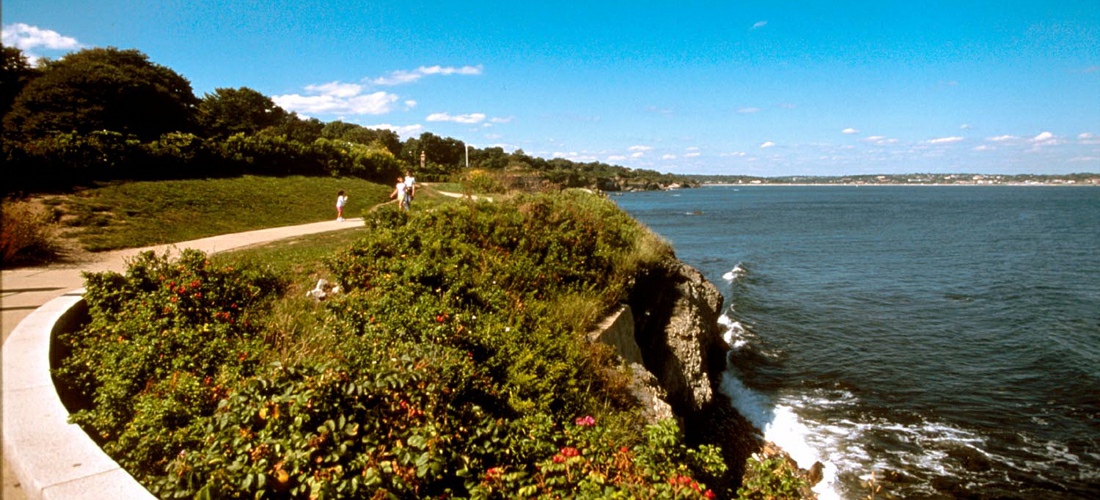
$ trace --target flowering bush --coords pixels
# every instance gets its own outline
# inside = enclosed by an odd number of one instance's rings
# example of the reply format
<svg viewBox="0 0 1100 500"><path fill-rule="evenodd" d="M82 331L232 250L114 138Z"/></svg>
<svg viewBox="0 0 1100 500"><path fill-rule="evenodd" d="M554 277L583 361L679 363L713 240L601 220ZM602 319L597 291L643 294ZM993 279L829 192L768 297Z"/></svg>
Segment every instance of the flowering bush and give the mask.
<svg viewBox="0 0 1100 500"><path fill-rule="evenodd" d="M370 230L362 240L331 258L330 267L347 293L327 303L322 327L330 348L283 364L262 353L293 350L292 338L263 334L250 322L268 289L264 275L212 268L198 252L185 252L177 263L147 254L135 261L126 275L89 275L88 299L93 319L87 329L63 339L74 351L59 374L74 389L91 396L90 405L73 418L105 443L104 448L158 496L204 498L705 498L730 495L706 487L727 472L716 447L687 448L674 421L642 429L637 405L624 390L611 357L583 336L599 314L623 299L633 277L647 261L636 257L644 230L607 200L575 193L558 196L524 197L503 204L460 203L410 215L382 209L367 219ZM590 302L588 320L568 324L557 319Z"/></svg>
<svg viewBox="0 0 1100 500"><path fill-rule="evenodd" d="M202 252L185 249L174 262L168 256L145 252L130 262L126 274L109 272L86 275L86 298L92 320L84 329L59 337L62 347L72 352L56 372L63 391L87 396L71 419L81 425L111 453L123 453L115 457L134 472L147 473L161 470L170 453L194 443L203 433L193 419L211 413L232 379L254 371L264 342L251 323L258 306L280 288L277 280L261 272L211 267Z"/></svg>

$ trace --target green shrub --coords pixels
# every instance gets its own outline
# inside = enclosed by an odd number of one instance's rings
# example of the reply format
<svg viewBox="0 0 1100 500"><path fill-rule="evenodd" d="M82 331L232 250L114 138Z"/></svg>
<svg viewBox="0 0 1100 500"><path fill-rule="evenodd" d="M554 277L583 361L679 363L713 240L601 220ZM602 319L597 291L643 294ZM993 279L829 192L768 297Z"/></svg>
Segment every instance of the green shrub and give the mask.
<svg viewBox="0 0 1100 500"><path fill-rule="evenodd" d="M507 188L500 178L503 177L499 174L479 169L472 169L462 173L460 177L460 181L467 190L473 193L477 193L498 194L507 192Z"/></svg>
<svg viewBox="0 0 1100 500"><path fill-rule="evenodd" d="M195 418L210 414L223 393L225 383L252 372L264 347L262 338L252 326L253 317L264 300L280 288L277 280L261 272L211 267L202 251L184 250L176 261L146 251L131 261L125 275L112 272L86 274L86 299L92 321L81 330L58 338L71 353L56 372L63 390L89 397L71 418L104 444L104 449L137 475L159 472L171 455L193 444L203 429L193 426Z"/></svg>
<svg viewBox="0 0 1100 500"><path fill-rule="evenodd" d="M743 482L737 493L739 499L754 500L783 500L788 499L795 500L803 498L803 490L809 487L808 482L799 475L797 468L788 458L781 456L760 457L755 455L747 461L748 467L744 477Z"/></svg>
<svg viewBox="0 0 1100 500"><path fill-rule="evenodd" d="M45 261L55 256L58 250L58 243L52 214L46 210L37 208L29 202L5 200L0 211L0 254L4 267L22 263Z"/></svg>
<svg viewBox="0 0 1100 500"><path fill-rule="evenodd" d="M705 486L727 472L716 447L686 448L674 420L642 429L637 405L613 375L618 370L607 350L588 344L584 335L601 313L622 299L639 267L653 264L638 255L644 230L611 203L581 192L559 196L521 197L503 204L458 203L408 215L387 207L371 212L364 238L331 258L328 264L346 293L326 303L327 316L319 325L326 350L309 349L291 358L278 354L295 350L294 335L270 335L244 323L261 307L269 276L209 266L198 252L185 252L177 263L148 254L132 263L127 275L90 275L88 290L92 321L82 332L62 338L74 350L58 376L93 399L73 419L104 441L107 452L161 498L705 498L717 495ZM563 309L584 310L583 319L562 323ZM193 280L200 280L202 297L195 297ZM263 363L276 357L290 362Z"/></svg>

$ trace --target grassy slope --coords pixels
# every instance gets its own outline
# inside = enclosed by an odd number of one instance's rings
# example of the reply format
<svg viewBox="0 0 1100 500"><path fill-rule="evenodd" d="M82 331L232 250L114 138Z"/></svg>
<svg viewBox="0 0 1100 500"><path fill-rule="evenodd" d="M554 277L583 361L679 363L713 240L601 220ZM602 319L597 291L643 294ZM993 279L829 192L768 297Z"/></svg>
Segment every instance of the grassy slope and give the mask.
<svg viewBox="0 0 1100 500"><path fill-rule="evenodd" d="M53 202L63 214L62 222L87 250L98 251L183 241L215 235L263 228L322 221L335 218L335 198L338 190L345 190L350 197L344 216L357 217L365 209L388 200L390 187L352 178L310 177L262 177L246 176L236 178L120 183L87 190Z"/></svg>

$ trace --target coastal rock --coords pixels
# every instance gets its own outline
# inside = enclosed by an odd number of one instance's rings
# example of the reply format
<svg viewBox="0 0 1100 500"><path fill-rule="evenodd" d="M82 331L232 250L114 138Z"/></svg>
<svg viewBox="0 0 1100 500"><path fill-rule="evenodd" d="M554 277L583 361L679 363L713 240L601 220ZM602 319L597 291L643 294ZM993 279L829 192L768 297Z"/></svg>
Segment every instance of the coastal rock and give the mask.
<svg viewBox="0 0 1100 500"><path fill-rule="evenodd" d="M669 402L678 415L700 412L713 401L715 386L710 373L719 374L725 367L725 354L729 347L722 339L717 321L721 313L723 298L716 288L697 270L673 258L639 278L631 298L631 305L635 310L644 311L635 318L635 336L642 353L645 367L656 376L660 384L668 393Z"/></svg>
<svg viewBox="0 0 1100 500"><path fill-rule="evenodd" d="M642 353L635 339L635 325L630 305L623 305L607 316L588 336L589 342L600 342L612 347L631 373L628 389L632 395L643 407L643 415L648 425L674 416L671 406L667 403L667 394L656 377L643 366Z"/></svg>
<svg viewBox="0 0 1100 500"><path fill-rule="evenodd" d="M629 367L632 373L629 389L631 393L643 406L643 414L647 424L655 424L665 419L675 417L672 408L667 402L667 394L661 386L655 376L638 363L629 363Z"/></svg>

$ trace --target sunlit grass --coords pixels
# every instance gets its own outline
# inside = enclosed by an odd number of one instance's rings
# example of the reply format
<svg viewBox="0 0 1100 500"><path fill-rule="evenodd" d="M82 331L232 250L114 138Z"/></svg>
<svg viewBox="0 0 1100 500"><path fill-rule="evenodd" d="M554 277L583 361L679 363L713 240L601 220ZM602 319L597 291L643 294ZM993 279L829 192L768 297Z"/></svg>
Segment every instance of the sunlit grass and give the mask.
<svg viewBox="0 0 1100 500"><path fill-rule="evenodd" d="M354 178L310 177L264 177L246 176L237 178L117 183L83 191L67 197L60 204L62 223L86 250L97 251L179 242L216 235L265 228L322 221L335 218L335 200L337 191L344 190L350 195L345 214L356 216L364 209L386 201L391 188Z"/></svg>

